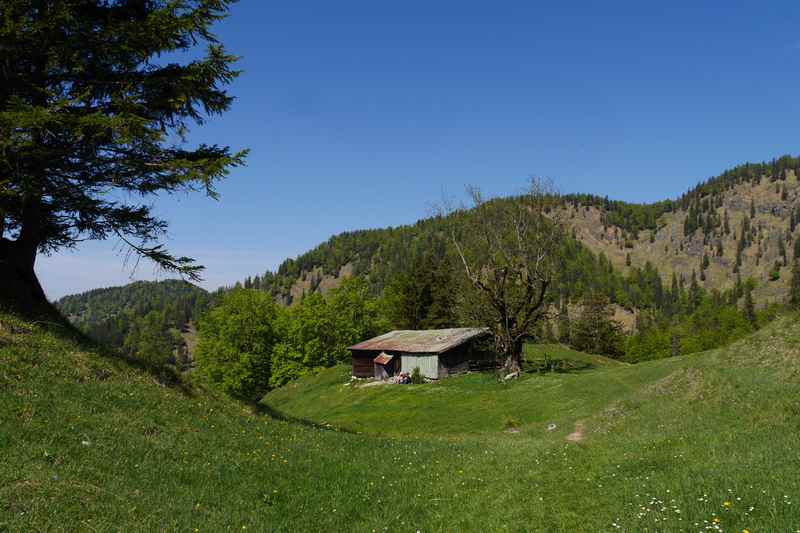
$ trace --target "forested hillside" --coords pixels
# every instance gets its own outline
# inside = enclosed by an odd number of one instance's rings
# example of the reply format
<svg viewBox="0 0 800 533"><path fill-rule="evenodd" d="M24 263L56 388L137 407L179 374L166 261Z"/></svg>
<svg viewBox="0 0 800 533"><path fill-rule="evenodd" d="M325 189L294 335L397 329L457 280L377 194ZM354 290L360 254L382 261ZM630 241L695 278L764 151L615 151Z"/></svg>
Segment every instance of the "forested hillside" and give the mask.
<svg viewBox="0 0 800 533"><path fill-rule="evenodd" d="M563 197L566 223L572 227L576 242L565 245L565 273L560 279L558 292L571 299L579 298L589 291L599 289L625 308L652 305L658 296L653 280L656 269L664 285L669 284L673 273L688 285L694 272L703 289L723 291L751 278L755 281L754 296L756 305L783 301L788 293L789 271L794 258L800 253L796 230L800 217L800 158L785 156L770 162L740 165L700 184L677 199L647 204L634 204L591 195L570 194ZM445 221L435 216L408 226L342 233L297 258L286 260L275 273L267 272L244 281L244 286L268 290L288 303L303 294L335 286L339 278L366 274L377 291L382 291L397 275L411 273L416 266L432 260L438 264L446 253Z"/></svg>
<svg viewBox="0 0 800 533"><path fill-rule="evenodd" d="M800 221L800 159L786 156L768 163L741 165L699 185L674 202L619 208L592 197L571 196L566 208L577 238L597 253L604 253L617 268L625 271L648 263L657 264L661 275L666 282L674 275L688 281L694 274L702 287L723 291L749 279L753 280L753 297L757 306L784 302L788 296L792 265L800 255L797 226Z"/></svg>
<svg viewBox="0 0 800 533"><path fill-rule="evenodd" d="M647 204L633 204L595 196L574 194L563 196L556 214L570 230L559 251L560 268L549 291L550 320L542 324L538 336L541 340L564 342L580 348L600 350L600 346L582 346L581 338L597 337L597 322L609 323L629 336L615 335L601 350L635 360L687 353L722 345L755 329L773 316L776 308L789 302L793 267L800 254L797 225L800 221L800 159L787 156L765 163L740 165L704 182L676 199ZM351 276L367 278L374 295L390 301L391 322L394 327L427 328L458 324L455 301L463 273L453 254L448 228L472 215L466 210L444 217L432 217L407 226L342 233L297 258L286 260L276 271L243 280L243 287L267 291L287 305L311 293L329 291ZM516 202L513 197L493 201ZM591 335L580 333L588 327Z"/></svg>
<svg viewBox="0 0 800 533"><path fill-rule="evenodd" d="M774 317L777 308L789 301L792 270L800 251L795 229L800 221L798 170L800 159L786 157L767 163L741 165L698 186L677 199L650 204L632 204L586 195L565 195L554 212L569 229L558 250L559 267L547 295L549 318L541 323L532 338L539 341L564 343L577 348L635 361L691 353L724 345L753 331ZM349 278L364 279L383 328L428 328L474 325L459 312L464 276L449 239L451 226L467 222L472 212L459 211L450 215L428 218L413 225L340 234L307 253L284 262L276 271L246 279L237 286L268 293L276 302L298 308L291 314L276 312L275 331L281 347L288 346L288 324L302 324L301 318L319 307L321 300L307 299L310 295L330 292ZM209 305L212 296L190 284L174 280L157 283L138 283L64 298L57 303L62 312L91 337L118 347L141 359L158 359L181 343L180 329ZM310 339L320 347L340 346L322 329L313 335L306 331L291 350L278 350L269 364L267 381L276 385L331 363L320 350L308 352ZM493 203L517 202L517 198L493 199ZM800 276L796 276L797 296L800 303ZM331 318L342 306L331 304ZM359 306L368 304L362 295Z"/></svg>
<svg viewBox="0 0 800 533"><path fill-rule="evenodd" d="M202 288L181 280L165 280L158 282L139 281L120 287L103 288L61 298L55 304L64 316L80 330L96 341L120 348L129 354L146 360L164 360L172 354L174 348L182 342L180 331L209 306L212 296Z"/></svg>

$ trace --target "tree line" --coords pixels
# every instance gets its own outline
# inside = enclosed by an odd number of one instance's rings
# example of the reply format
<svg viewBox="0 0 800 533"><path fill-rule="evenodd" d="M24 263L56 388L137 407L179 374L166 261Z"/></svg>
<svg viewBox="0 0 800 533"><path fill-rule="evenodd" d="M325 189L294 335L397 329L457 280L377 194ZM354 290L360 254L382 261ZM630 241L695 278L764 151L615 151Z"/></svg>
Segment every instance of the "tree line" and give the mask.
<svg viewBox="0 0 800 533"><path fill-rule="evenodd" d="M386 311L387 307L383 300L372 296L367 283L361 278L353 278L324 295L317 293L310 293L289 307L278 304L269 293L253 289L236 288L225 293L216 304L199 321L200 336L195 356L202 374L229 394L244 400L255 400L272 388L278 387L293 379L313 373L319 369L350 361L347 347L365 339L384 332L391 327Z"/></svg>
<svg viewBox="0 0 800 533"><path fill-rule="evenodd" d="M96 341L119 349L128 356L154 364L162 364L171 358L175 349L181 342L180 332L185 326L209 307L214 296L190 283L179 280L166 280L159 282L140 281L119 287L97 289L80 294L67 296L57 301L55 305L68 320L86 335Z"/></svg>

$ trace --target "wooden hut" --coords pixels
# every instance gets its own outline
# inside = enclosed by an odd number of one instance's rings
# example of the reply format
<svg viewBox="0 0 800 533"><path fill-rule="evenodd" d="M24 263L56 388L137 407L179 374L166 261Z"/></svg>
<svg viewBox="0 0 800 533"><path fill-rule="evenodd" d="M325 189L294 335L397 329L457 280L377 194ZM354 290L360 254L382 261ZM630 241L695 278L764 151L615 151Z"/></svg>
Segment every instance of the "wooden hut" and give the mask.
<svg viewBox="0 0 800 533"><path fill-rule="evenodd" d="M469 361L482 360L487 356L477 345L477 341L489 335L489 328L453 328L436 330L396 330L349 347L352 357L352 376L362 378L373 377L377 379L386 379L400 372L411 373L414 368L419 368L422 375L432 379L438 379L469 370Z"/></svg>

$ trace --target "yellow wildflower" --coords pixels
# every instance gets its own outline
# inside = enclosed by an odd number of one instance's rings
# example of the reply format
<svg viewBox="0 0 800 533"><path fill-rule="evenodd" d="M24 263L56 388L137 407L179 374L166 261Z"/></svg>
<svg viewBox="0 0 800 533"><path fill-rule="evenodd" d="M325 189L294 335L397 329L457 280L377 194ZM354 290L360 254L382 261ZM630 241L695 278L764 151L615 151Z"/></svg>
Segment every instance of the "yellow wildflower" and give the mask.
<svg viewBox="0 0 800 533"><path fill-rule="evenodd" d="M732 506L732 502L730 501L725 501L723 504L724 507L726 508L730 508Z"/></svg>

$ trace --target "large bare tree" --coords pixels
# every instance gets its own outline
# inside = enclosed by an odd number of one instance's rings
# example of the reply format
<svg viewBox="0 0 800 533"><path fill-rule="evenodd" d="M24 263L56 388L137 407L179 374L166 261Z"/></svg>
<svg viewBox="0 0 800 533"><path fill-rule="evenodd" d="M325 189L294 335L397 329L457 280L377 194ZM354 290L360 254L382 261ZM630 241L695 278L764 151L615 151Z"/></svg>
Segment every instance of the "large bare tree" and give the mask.
<svg viewBox="0 0 800 533"><path fill-rule="evenodd" d="M554 209L558 197L550 180L532 178L528 188L518 197L502 199L485 199L478 188L467 188L472 205L451 211L451 240L466 276L465 290L461 291L462 310L472 322L491 325L496 351L505 360L501 371L505 376L521 371L523 346L547 312L547 296L555 275L559 248L563 238L562 224L556 219L558 210Z"/></svg>

